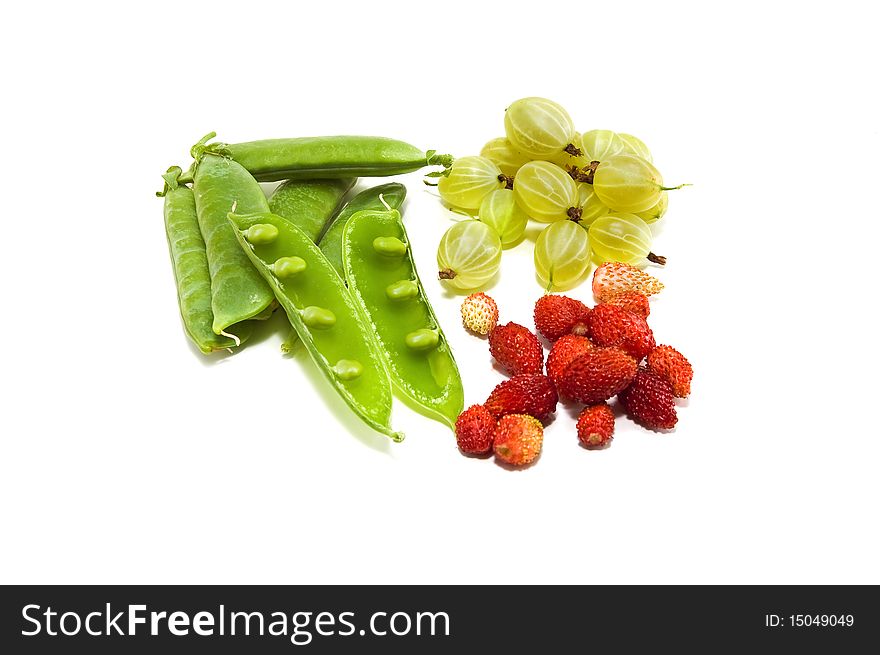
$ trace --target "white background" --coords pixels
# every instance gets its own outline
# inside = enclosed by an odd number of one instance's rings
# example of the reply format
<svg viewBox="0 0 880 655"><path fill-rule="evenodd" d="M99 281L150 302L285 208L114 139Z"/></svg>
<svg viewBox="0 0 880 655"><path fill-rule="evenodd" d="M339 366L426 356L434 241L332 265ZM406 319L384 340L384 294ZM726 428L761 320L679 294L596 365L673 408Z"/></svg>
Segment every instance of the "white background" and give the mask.
<svg viewBox="0 0 880 655"><path fill-rule="evenodd" d="M485 582L878 583L877 259L878 255L878 47L868 2L640 3L527 2L349 3L319 3L20 3L7 9L2 27L3 318L0 582L188 583ZM224 140L339 133L387 135L462 156L501 133L504 107L527 94L551 97L568 108L580 130L606 128L635 133L648 142L667 181L695 185L675 193L655 250L670 258L650 320L659 340L682 349L695 365L694 392L673 434L654 434L619 418L613 446L599 453L579 448L569 410L559 409L538 464L520 473L459 455L449 430L398 405L393 424L408 434L401 445L361 428L304 357L282 358L279 333L269 330L235 357L202 358L189 346L181 328L156 189L168 164L186 165L189 145L212 129ZM458 298L445 294L431 274L437 242L452 219L416 174L405 178L410 194L405 216L420 271L461 366L468 404L482 401L502 376L493 370L486 343L466 334L458 322ZM531 324L531 306L541 291L532 274L530 242L504 254L501 280L492 289L505 319ZM587 284L571 294L592 302Z"/></svg>

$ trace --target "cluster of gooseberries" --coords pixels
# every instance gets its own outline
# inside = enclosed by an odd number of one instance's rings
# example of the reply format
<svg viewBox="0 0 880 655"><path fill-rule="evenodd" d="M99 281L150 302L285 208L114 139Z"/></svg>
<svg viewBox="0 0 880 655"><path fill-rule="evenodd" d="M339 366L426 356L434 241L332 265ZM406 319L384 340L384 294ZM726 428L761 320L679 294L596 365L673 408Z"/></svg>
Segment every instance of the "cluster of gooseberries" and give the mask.
<svg viewBox="0 0 880 655"><path fill-rule="evenodd" d="M651 252L652 234L649 224L658 221L667 210L667 191L677 187L666 187L646 145L635 136L603 129L577 133L572 119L562 106L545 98L529 97L515 101L505 110L505 136L487 142L478 156L459 157L449 170L437 174L440 198L452 209L476 218L455 223L442 238L438 251L439 277L458 290L474 290L488 283L499 269L502 249L519 243L530 219L548 225L539 233L533 254L538 277L548 289L567 289L579 283L594 262L617 261L640 267L649 261L663 265L665 259Z"/></svg>

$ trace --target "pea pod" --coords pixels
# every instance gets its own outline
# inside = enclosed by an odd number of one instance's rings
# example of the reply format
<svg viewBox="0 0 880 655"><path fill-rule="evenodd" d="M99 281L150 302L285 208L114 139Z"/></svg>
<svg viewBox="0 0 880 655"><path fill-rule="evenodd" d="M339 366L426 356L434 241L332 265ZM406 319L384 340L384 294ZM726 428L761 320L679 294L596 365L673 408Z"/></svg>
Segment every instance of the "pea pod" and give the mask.
<svg viewBox="0 0 880 655"><path fill-rule="evenodd" d="M412 258L407 235L398 210L391 209L382 211L368 210L355 213L347 222L343 236L343 267L350 292L370 319L383 350L392 381L402 394L428 413L452 426L463 408L463 388L455 360L421 284Z"/></svg>
<svg viewBox="0 0 880 655"><path fill-rule="evenodd" d="M260 186L244 168L232 160L211 154L204 154L196 164L193 187L199 225L206 244L206 252L210 271L213 319L212 328L216 334L224 334L231 326L251 318L263 318L274 302L272 291L242 251L226 218L227 214L234 209L243 213L268 212L268 203Z"/></svg>
<svg viewBox="0 0 880 655"><path fill-rule="evenodd" d="M382 210L386 205L397 210L404 202L406 195L406 187L398 183L388 183L364 190L353 197L340 211L332 221L318 242L319 247L340 275L344 276L342 265L342 239L345 226L349 218L358 211L367 210ZM380 196L384 199L385 204L381 201Z"/></svg>
<svg viewBox="0 0 880 655"><path fill-rule="evenodd" d="M212 330L213 316L211 305L211 282L204 241L199 228L193 191L185 186L179 185L177 181L181 172L180 167L171 167L166 174L166 188L164 192L164 221L175 278L180 311L186 333L202 353L208 353L229 348L235 345L234 339L216 335ZM237 336L243 341L246 335L240 332Z"/></svg>
<svg viewBox="0 0 880 655"><path fill-rule="evenodd" d="M383 137L359 136L333 136L259 140L236 144L206 143L217 135L212 132L201 139L190 151L197 161L206 153L220 154L238 162L260 181L275 181L289 179L315 179L387 176L412 172L427 166L441 165L446 169L452 165L451 155L439 155L433 149L425 152L405 142Z"/></svg>
<svg viewBox="0 0 880 655"><path fill-rule="evenodd" d="M357 305L328 261L308 236L289 221L270 212L244 215L229 213L228 222L242 251L270 286L315 363L347 404L367 425L399 442L404 437L390 428L392 400L390 380L371 330L363 321ZM255 234L264 235L253 242L250 237ZM274 238L268 240L263 236L274 232Z"/></svg>
<svg viewBox="0 0 880 655"><path fill-rule="evenodd" d="M355 183L356 178L343 178L339 179L315 180L289 180L280 185L269 198L269 207L271 212L289 220L310 237L313 241L317 241L325 226L335 213L345 195Z"/></svg>

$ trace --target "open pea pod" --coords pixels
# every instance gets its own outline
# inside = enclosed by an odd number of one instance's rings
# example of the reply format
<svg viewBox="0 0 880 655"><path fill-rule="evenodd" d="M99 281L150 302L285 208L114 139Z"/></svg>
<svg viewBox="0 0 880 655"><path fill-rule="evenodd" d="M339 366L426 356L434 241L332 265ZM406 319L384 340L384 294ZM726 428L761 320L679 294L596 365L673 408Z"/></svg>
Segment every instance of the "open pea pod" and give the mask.
<svg viewBox="0 0 880 655"><path fill-rule="evenodd" d="M392 209L381 211L369 210L358 212L349 218L343 234L343 266L349 290L369 318L384 352L393 383L403 395L427 413L453 426L463 407L463 388L456 362L418 277L409 246L407 235L398 210Z"/></svg>
<svg viewBox="0 0 880 655"><path fill-rule="evenodd" d="M331 384L354 412L369 426L397 441L402 440L403 435L390 429L392 398L389 378L370 327L364 324L358 307L334 269L311 239L288 220L270 213L262 213L242 215L229 213L228 220L242 250L271 288L312 358Z"/></svg>
<svg viewBox="0 0 880 655"><path fill-rule="evenodd" d="M399 209L406 197L406 188L403 184L392 182L369 188L357 194L346 204L342 208L329 224L318 242L319 247L340 275L344 276L342 264L342 239L345 226L349 218L359 211L368 210L381 210L388 206L394 209Z"/></svg>

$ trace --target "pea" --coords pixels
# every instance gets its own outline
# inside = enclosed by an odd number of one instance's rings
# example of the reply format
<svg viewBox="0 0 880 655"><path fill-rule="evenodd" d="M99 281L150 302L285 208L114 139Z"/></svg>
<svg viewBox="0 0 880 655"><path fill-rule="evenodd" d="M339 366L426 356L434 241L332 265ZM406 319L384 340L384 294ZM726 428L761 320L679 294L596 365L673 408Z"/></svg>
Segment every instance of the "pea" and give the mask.
<svg viewBox="0 0 880 655"><path fill-rule="evenodd" d="M363 367L359 361L342 359L337 362L333 369L334 372L340 379L348 381L353 380L359 377L363 374Z"/></svg>
<svg viewBox="0 0 880 655"><path fill-rule="evenodd" d="M387 297L391 300L405 300L418 297L420 293L418 282L411 280L400 280L387 286L385 291Z"/></svg>
<svg viewBox="0 0 880 655"><path fill-rule="evenodd" d="M372 245L374 250L381 255L388 257L397 257L405 255L407 251L407 243L395 237L378 237L373 240Z"/></svg>
<svg viewBox="0 0 880 655"><path fill-rule="evenodd" d="M361 210L349 218L343 234L343 267L348 287L373 326L395 386L420 409L452 426L462 409L464 395L460 376L450 348L443 335L436 317L421 287L410 251L391 259L373 247L379 238L384 243L408 243L408 239L398 210Z"/></svg>
<svg viewBox="0 0 880 655"><path fill-rule="evenodd" d="M269 199L270 211L291 221L315 242L324 230L325 224L331 220L345 195L355 183L356 178L342 178L344 179L312 180L288 180L279 186L271 195Z"/></svg>
<svg viewBox="0 0 880 655"><path fill-rule="evenodd" d="M245 238L251 243L255 245L263 245L271 243L278 237L278 230L274 225L268 224L258 224L250 227L245 233Z"/></svg>
<svg viewBox="0 0 880 655"><path fill-rule="evenodd" d="M229 224L226 217L234 204L240 212L268 212L268 204L260 186L246 170L234 161L211 154L206 154L197 161L194 175L193 190L200 232L204 238L211 281L212 330L217 334L223 334L232 326L248 319L266 316L275 301L272 291L240 247L235 232Z"/></svg>
<svg viewBox="0 0 880 655"><path fill-rule="evenodd" d="M166 174L166 188L164 192L164 220L177 289L179 308L186 333L203 354L230 348L236 344L232 338L215 334L212 328L213 316L211 305L211 281L205 243L199 228L193 192L188 187L178 185L177 180L182 170L178 167L171 167ZM237 331L239 342L243 341L249 332L242 324Z"/></svg>
<svg viewBox="0 0 880 655"><path fill-rule="evenodd" d="M272 270L276 277L281 278L285 278L292 277L301 273L307 268L306 262L300 257L292 256L294 257L282 257L275 261L272 266Z"/></svg>
<svg viewBox="0 0 880 655"><path fill-rule="evenodd" d="M367 209L380 210L387 206L397 209L403 204L406 196L406 187L398 183L387 183L362 191L349 201L332 220L318 242L319 247L340 275L344 276L342 260L342 242L344 229L349 218L356 212Z"/></svg>
<svg viewBox="0 0 880 655"><path fill-rule="evenodd" d="M422 328L409 333L405 336L404 341L407 347L416 351L424 351L433 349L439 344L439 335L436 330L428 328Z"/></svg>
<svg viewBox="0 0 880 655"><path fill-rule="evenodd" d="M327 309L315 306L308 306L302 310L301 314L303 322L306 326L316 329L326 329L332 327L336 324L336 317L334 313Z"/></svg>
<svg viewBox="0 0 880 655"><path fill-rule="evenodd" d="M424 167L439 165L449 169L452 163L451 155L440 155L432 150L425 152L405 142L382 137L358 136L331 136L260 140L236 144L207 143L217 135L211 132L192 147L193 158L199 159L207 153L221 154L238 162L259 181L274 181L292 179L332 179L358 177L391 176L415 171Z"/></svg>
<svg viewBox="0 0 880 655"><path fill-rule="evenodd" d="M228 214L228 221L242 251L270 286L311 357L333 388L364 423L398 441L404 436L392 430L390 424L392 402L391 383L371 326L366 324L358 307L342 280L312 240L290 221L270 213L244 214ZM244 236L253 225L273 225L278 231L277 239L265 244L250 244ZM275 264L282 258L300 258L306 266L300 273L281 281L275 272ZM355 375L358 365L361 373Z"/></svg>

